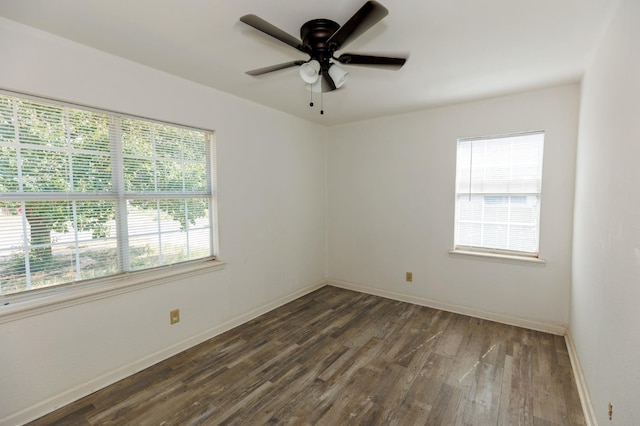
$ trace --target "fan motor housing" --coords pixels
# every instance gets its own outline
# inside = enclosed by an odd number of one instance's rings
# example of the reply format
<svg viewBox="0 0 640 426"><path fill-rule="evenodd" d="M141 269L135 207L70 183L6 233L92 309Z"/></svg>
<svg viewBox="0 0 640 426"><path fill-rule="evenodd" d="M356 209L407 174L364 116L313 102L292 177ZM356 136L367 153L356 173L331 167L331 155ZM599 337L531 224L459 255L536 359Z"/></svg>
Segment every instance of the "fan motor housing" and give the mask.
<svg viewBox="0 0 640 426"><path fill-rule="evenodd" d="M300 33L303 44L311 49L310 55L322 64L328 63L334 52L327 42L330 37L340 28L340 25L333 21L328 19L315 19L307 22L300 28Z"/></svg>

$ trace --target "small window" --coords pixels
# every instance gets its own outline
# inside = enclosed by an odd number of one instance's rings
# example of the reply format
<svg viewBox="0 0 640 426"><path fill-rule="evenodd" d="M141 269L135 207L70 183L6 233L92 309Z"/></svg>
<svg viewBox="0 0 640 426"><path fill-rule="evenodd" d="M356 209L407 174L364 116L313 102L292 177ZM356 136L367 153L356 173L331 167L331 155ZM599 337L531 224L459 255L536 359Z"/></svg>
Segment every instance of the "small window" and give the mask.
<svg viewBox="0 0 640 426"><path fill-rule="evenodd" d="M534 257L538 257L539 243L539 224L541 192L544 132L532 133L473 139L458 140L457 155L455 229L454 250L489 252Z"/></svg>
<svg viewBox="0 0 640 426"><path fill-rule="evenodd" d="M214 257L214 247L213 136L212 132L189 128L39 99L0 93L0 296L197 259Z"/></svg>

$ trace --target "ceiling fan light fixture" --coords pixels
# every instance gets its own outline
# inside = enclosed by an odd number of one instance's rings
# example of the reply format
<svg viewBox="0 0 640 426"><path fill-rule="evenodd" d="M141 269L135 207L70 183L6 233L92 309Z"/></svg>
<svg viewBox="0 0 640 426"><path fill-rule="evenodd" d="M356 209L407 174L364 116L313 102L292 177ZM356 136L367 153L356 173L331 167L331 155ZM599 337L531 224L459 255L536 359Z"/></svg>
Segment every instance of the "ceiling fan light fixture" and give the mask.
<svg viewBox="0 0 640 426"><path fill-rule="evenodd" d="M330 67L328 71L329 75L334 82L336 88L342 87L346 82L347 77L349 73L334 63Z"/></svg>
<svg viewBox="0 0 640 426"><path fill-rule="evenodd" d="M249 14L241 17L240 21L267 35L276 39L309 56L307 61L297 60L258 69L247 71L247 75L256 76L298 66L300 76L311 92L311 99L314 92L330 92L343 87L349 73L332 61L336 61L342 65L356 65L394 69L400 69L405 63L407 58L366 55L351 53L343 53L337 58L335 54L379 22L388 14L388 10L375 0L367 0L359 10L341 26L337 22L327 19L312 19L303 24L300 29L300 38L295 37L283 30L255 15Z"/></svg>
<svg viewBox="0 0 640 426"><path fill-rule="evenodd" d="M301 77L305 83L312 84L316 83L319 80L320 64L317 60L311 60L305 63L300 66L299 71Z"/></svg>

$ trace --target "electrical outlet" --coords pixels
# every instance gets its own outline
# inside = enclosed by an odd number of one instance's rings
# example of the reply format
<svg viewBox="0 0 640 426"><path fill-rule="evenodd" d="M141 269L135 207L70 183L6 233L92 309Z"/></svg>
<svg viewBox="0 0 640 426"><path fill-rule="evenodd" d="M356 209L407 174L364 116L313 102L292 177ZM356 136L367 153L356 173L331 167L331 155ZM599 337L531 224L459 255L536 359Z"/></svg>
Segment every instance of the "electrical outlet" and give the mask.
<svg viewBox="0 0 640 426"><path fill-rule="evenodd" d="M179 309L174 310L170 311L170 324L172 325L178 323L180 320L180 313Z"/></svg>
<svg viewBox="0 0 640 426"><path fill-rule="evenodd" d="M406 280L407 282L411 282L413 281L413 277L412 272L406 272Z"/></svg>
<svg viewBox="0 0 640 426"><path fill-rule="evenodd" d="M613 412L613 406L610 402L609 404L608 407L608 412L609 420L612 420Z"/></svg>

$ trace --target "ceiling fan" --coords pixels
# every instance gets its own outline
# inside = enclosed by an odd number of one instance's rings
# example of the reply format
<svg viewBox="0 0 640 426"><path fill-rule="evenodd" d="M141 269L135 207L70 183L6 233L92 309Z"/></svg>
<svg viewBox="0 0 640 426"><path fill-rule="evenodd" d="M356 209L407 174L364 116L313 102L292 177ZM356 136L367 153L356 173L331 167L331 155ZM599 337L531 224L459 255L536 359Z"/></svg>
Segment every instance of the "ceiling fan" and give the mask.
<svg viewBox="0 0 640 426"><path fill-rule="evenodd" d="M352 53L344 53L337 57L333 55L339 50L368 30L381 20L388 14L388 10L377 1L368 1L342 26L331 20L327 19L314 19L307 22L300 28L300 40L261 18L252 14L241 16L240 21L281 41L310 56L308 60L296 60L253 70L246 72L252 76L256 76L296 66L300 67L300 74L304 82L310 85L313 92L326 92L336 90L344 85L348 73L336 64L380 67L390 69L399 69L406 63L406 58L364 55L360 55Z"/></svg>

